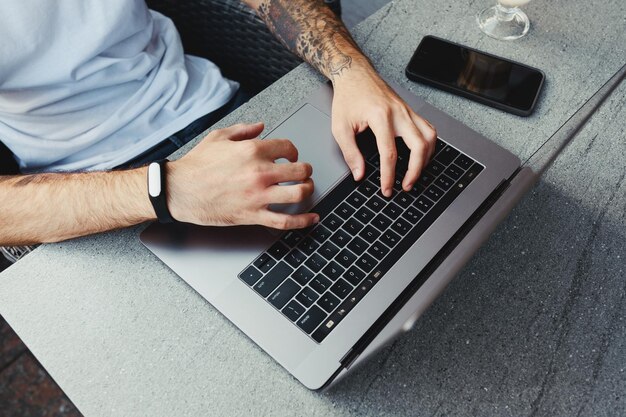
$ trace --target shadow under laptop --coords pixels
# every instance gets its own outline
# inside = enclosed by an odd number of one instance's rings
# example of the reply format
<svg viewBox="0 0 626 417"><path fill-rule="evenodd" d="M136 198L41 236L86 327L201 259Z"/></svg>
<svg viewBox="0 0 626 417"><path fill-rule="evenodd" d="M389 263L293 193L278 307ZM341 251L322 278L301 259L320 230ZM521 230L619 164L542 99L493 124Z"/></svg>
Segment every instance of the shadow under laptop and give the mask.
<svg viewBox="0 0 626 417"><path fill-rule="evenodd" d="M555 415L594 414L592 410L623 408L623 393L626 388L625 303L626 282L624 278L624 211L613 206L624 201L620 180L605 204L587 208L544 181L525 197L450 285L445 292L417 322L413 330L398 339L324 394L338 407L371 415ZM600 393L593 392L596 386L608 387ZM569 408L562 410L564 395Z"/></svg>

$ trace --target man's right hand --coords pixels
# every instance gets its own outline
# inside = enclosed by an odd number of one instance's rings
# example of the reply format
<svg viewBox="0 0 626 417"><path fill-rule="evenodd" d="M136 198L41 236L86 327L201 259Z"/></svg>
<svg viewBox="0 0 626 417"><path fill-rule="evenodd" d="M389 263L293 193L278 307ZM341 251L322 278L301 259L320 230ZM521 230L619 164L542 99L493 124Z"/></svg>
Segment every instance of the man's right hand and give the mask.
<svg viewBox="0 0 626 417"><path fill-rule="evenodd" d="M312 168L308 163L297 162L298 152L294 145L286 139L276 139L262 140L258 138L264 127L262 123L250 125L240 124L209 133L194 149L180 159L167 164L168 206L175 220L203 225L247 225L258 224L278 229L305 228L319 221L319 215L312 213L292 215L274 212L268 209L269 204L298 203L313 193ZM289 163L275 163L280 158L288 159ZM278 185L285 182L299 182L293 185Z"/></svg>

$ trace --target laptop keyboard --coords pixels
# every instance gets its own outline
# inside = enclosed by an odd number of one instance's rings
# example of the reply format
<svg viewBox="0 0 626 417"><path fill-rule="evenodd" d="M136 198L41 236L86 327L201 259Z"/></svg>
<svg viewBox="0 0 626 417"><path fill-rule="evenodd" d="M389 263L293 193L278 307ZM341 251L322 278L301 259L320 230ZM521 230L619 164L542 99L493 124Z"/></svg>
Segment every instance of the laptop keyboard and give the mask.
<svg viewBox="0 0 626 417"><path fill-rule="evenodd" d="M484 167L466 155L438 138L434 156L411 191L402 191L401 184L408 162L408 149L399 142L397 170L393 196L387 199L380 192L379 154L373 155L366 163L366 179L357 184L349 175L343 180L310 211L320 214L320 223L309 229L288 231L239 274L239 278L249 286L316 342L321 343L354 307L471 182L478 176Z"/></svg>

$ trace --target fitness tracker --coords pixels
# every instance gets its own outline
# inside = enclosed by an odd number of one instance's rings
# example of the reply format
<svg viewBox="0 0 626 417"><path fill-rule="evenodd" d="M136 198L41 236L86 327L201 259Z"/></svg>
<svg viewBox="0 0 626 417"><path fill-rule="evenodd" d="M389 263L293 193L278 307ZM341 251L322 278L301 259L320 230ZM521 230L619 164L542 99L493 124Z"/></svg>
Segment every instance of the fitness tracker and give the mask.
<svg viewBox="0 0 626 417"><path fill-rule="evenodd" d="M167 206L166 179L166 166L167 160L162 160L151 163L148 167L148 192L150 200L152 204L158 220L161 223L172 223L175 221L172 216Z"/></svg>

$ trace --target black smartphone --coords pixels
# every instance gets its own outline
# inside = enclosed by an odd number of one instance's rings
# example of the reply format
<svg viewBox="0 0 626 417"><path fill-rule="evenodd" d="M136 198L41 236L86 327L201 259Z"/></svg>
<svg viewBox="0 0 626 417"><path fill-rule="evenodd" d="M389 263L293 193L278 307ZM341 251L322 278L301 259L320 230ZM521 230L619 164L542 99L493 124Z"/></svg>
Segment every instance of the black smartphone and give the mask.
<svg viewBox="0 0 626 417"><path fill-rule="evenodd" d="M533 111L546 76L541 70L436 37L428 35L423 38L406 68L406 74L409 79L431 85L493 107L521 116L529 116Z"/></svg>

